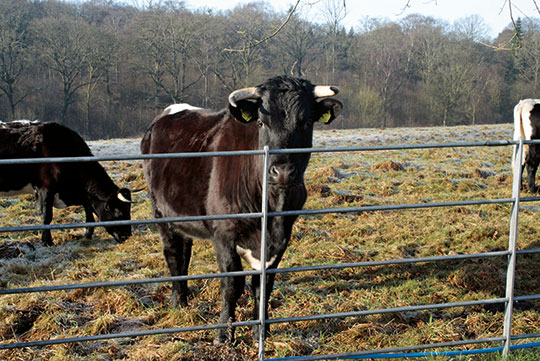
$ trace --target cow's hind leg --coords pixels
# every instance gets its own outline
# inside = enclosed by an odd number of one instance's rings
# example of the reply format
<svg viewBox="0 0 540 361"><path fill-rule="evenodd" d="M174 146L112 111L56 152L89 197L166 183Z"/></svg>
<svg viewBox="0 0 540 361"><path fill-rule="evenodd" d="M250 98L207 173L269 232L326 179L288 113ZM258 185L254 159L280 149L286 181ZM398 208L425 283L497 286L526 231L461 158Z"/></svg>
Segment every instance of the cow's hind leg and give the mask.
<svg viewBox="0 0 540 361"><path fill-rule="evenodd" d="M537 193L538 189L535 183L535 179L537 170L540 162L540 148L538 145L534 145L530 144L529 151L527 154L525 162L527 170L527 182L528 188L530 193Z"/></svg>
<svg viewBox="0 0 540 361"><path fill-rule="evenodd" d="M39 189L37 192L37 196L40 207L40 211L43 225L48 225L52 222L53 212L54 194L45 189ZM42 231L42 239L43 243L47 246L51 246L53 245L51 233L47 228Z"/></svg>
<svg viewBox="0 0 540 361"><path fill-rule="evenodd" d="M193 243L192 239L176 233L162 232L162 238L164 249L164 256L168 266L171 276L183 276L187 275L191 256L192 243ZM189 293L187 281L172 281L172 288L171 301L174 306L186 306Z"/></svg>

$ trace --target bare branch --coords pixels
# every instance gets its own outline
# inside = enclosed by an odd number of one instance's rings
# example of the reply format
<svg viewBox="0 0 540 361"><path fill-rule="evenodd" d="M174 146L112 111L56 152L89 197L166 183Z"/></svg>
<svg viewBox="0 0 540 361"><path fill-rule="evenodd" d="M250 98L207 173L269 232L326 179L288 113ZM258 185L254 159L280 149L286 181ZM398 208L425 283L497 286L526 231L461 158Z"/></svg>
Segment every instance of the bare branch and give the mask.
<svg viewBox="0 0 540 361"><path fill-rule="evenodd" d="M401 10L397 15L399 16L403 15L405 11L409 8L410 8L411 5L410 4L411 0L407 0L406 4L404 6Z"/></svg>
<svg viewBox="0 0 540 361"><path fill-rule="evenodd" d="M512 38L503 44L496 46L482 42L479 43L490 48L497 50L503 50L510 51L520 49L522 48L522 41L521 36L516 23L513 16L512 4L512 0L505 0L504 6L507 2L509 10L509 13L514 31ZM512 45L508 47L509 44L513 44L517 41L517 45ZM536 1L534 0L533 1L536 7ZM502 7L501 10L502 12Z"/></svg>
<svg viewBox="0 0 540 361"><path fill-rule="evenodd" d="M261 44L276 36L286 25L290 20L295 12L301 0L297 0L296 3L290 11L287 17L283 23L273 32L269 35L260 40L257 41L251 44L240 49L232 49L228 48L224 49L224 51L231 52L243 52L250 49L260 45Z"/></svg>
<svg viewBox="0 0 540 361"><path fill-rule="evenodd" d="M535 5L536 8L538 13L540 14L540 9L537 4L536 0L532 0L534 5Z"/></svg>

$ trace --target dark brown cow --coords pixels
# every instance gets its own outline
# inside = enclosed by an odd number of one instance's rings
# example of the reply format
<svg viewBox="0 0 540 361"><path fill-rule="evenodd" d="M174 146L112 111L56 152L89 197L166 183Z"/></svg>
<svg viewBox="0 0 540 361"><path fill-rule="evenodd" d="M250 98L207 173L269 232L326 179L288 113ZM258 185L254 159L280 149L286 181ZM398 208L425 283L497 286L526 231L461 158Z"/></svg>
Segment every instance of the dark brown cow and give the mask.
<svg viewBox="0 0 540 361"><path fill-rule="evenodd" d="M267 144L271 149L308 148L312 146L313 123L319 121L328 124L341 112L342 104L337 100L328 98L338 93L338 87L316 86L306 80L287 77L275 77L256 87L237 90L229 95L229 107L218 112L199 109L168 108L164 113L156 118L144 135L141 146L142 153L205 152L261 149ZM156 217L169 217L261 212L262 156L229 157L144 160L144 171ZM172 276L187 275L191 255L192 237L212 239L220 271L225 272L242 270L241 256L254 268L260 269L261 219L237 219L186 223L160 224L165 257ZM269 211L297 210L302 208L307 195L304 183L304 173L310 158L310 153L276 154L270 156L269 187ZM268 227L267 267L277 267L288 244L296 216L270 217ZM221 278L222 307L220 322L234 321L236 303L244 289L245 277ZM186 305L188 294L187 282L173 282L172 300L174 304ZM260 285L259 276L254 276L252 289L256 300L254 317L258 317ZM220 329L216 341L232 340L233 334ZM271 293L275 277L271 273L267 280L267 296Z"/></svg>
<svg viewBox="0 0 540 361"><path fill-rule="evenodd" d="M28 193L35 193L39 201L43 224L50 224L53 216L53 207L60 208L73 205L82 205L85 210L87 222L94 222L93 213L97 214L101 221L120 220L130 220L131 196L130 189L117 187L100 164L94 161L75 163L47 163L0 165L0 196L9 196ZM67 157L93 156L85 141L75 131L56 123L20 121L0 123L0 159ZM131 226L107 226L106 229L118 242L122 242L131 235ZM50 230L43 230L42 239L46 245L53 245ZM89 227L85 233L89 239L93 233L93 227Z"/></svg>

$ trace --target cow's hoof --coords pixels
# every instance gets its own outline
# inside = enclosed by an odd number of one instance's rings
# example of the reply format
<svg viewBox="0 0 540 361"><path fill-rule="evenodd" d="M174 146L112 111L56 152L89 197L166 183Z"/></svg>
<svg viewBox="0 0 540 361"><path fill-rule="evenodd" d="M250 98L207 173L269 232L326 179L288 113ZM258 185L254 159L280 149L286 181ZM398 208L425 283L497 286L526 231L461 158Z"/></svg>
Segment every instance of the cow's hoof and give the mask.
<svg viewBox="0 0 540 361"><path fill-rule="evenodd" d="M185 295L181 295L173 291L172 295L171 296L171 302L174 307L184 307L188 305L188 297Z"/></svg>
<svg viewBox="0 0 540 361"><path fill-rule="evenodd" d="M218 346L225 344L226 340L223 340L218 337L216 337L213 341L213 345Z"/></svg>
<svg viewBox="0 0 540 361"><path fill-rule="evenodd" d="M218 329L216 337L214 340L214 344L217 345L227 343L231 345L235 344L234 343L234 328L232 325L233 320L229 317L227 328Z"/></svg>
<svg viewBox="0 0 540 361"><path fill-rule="evenodd" d="M228 332L223 332L223 334L221 334L218 330L218 334L216 337L213 341L213 344L216 346L227 344L232 345L234 344L234 337L231 335L226 336Z"/></svg>

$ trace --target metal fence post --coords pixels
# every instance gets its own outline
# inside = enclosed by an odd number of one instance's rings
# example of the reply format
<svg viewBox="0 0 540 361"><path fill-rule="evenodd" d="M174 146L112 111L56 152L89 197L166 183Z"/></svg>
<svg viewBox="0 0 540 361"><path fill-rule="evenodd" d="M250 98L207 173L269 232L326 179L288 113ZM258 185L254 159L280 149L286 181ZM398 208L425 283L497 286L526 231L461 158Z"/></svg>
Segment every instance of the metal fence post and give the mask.
<svg viewBox="0 0 540 361"><path fill-rule="evenodd" d="M521 179L524 139L520 137L518 146L514 147L513 162L513 179L512 198L514 199L511 212L510 228L509 233L509 244L508 249L510 253L508 257L507 273L506 278L506 300L504 319L503 337L505 338L502 354L505 359L510 351L512 328L512 318L514 295L515 272L516 264L517 239L518 233L518 225L520 198Z"/></svg>
<svg viewBox="0 0 540 361"><path fill-rule="evenodd" d="M261 263L260 278L260 289L259 312L259 319L260 323L259 332L259 360L264 361L265 341L266 317L265 307L266 295L266 248L267 240L268 208L268 182L269 160L269 147L264 145L262 188L262 205L261 212L262 210L261 229L261 248L260 259Z"/></svg>

